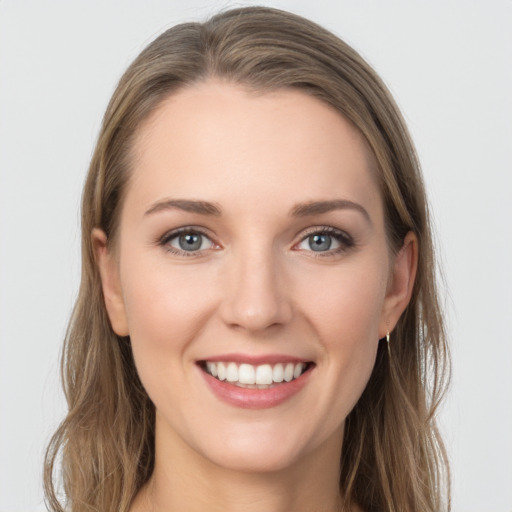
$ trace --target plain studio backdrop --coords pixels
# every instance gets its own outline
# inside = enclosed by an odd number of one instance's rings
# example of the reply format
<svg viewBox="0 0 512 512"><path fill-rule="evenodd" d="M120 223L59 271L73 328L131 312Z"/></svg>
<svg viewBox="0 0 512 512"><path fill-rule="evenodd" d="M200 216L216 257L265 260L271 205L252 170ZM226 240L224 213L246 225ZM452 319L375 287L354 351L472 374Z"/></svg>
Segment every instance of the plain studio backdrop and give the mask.
<svg viewBox="0 0 512 512"><path fill-rule="evenodd" d="M290 10L320 23L350 43L376 68L398 101L417 145L433 210L439 253L446 278L444 292L453 356L453 377L451 390L440 417L453 466L453 512L512 512L512 181L512 1L443 1L273 0L266 5ZM122 72L139 51L163 30L179 22L202 19L222 8L253 4L200 0L78 1L0 0L0 512L27 512L44 510L41 480L43 451L65 409L58 376L60 347L79 281L79 203L82 184L106 104Z"/></svg>

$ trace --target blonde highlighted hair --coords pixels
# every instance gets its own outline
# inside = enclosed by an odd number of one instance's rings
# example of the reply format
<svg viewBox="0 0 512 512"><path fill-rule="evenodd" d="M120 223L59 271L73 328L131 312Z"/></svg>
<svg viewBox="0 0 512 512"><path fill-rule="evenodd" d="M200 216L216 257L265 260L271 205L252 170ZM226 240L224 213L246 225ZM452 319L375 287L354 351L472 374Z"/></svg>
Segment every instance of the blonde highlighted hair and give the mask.
<svg viewBox="0 0 512 512"><path fill-rule="evenodd" d="M137 376L129 340L114 334L107 316L91 242L91 231L97 226L106 233L110 244L115 239L123 198L131 174L131 148L139 127L165 98L184 87L215 77L263 92L286 88L298 89L332 106L363 134L378 163L378 180L384 203L389 247L397 252L409 230L416 234L419 244L418 272L411 301L392 334L392 357L381 342L372 376L361 398L347 418L341 457L340 490L346 510L356 503L366 512L403 511L437 512L449 509L449 477L447 459L434 416L447 384L449 370L447 345L436 285L435 264L427 203L418 162L407 128L388 90L373 70L349 45L319 26L293 14L269 8L251 7L222 12L204 23L187 23L171 28L157 38L135 60L122 77L106 111L84 189L82 208L82 275L78 298L68 327L62 359L62 375L69 412L50 442L45 460L45 489L48 508L54 512L127 511L135 495L151 476L154 463L154 435L155 409ZM61 502L56 489L61 478L65 498Z"/></svg>

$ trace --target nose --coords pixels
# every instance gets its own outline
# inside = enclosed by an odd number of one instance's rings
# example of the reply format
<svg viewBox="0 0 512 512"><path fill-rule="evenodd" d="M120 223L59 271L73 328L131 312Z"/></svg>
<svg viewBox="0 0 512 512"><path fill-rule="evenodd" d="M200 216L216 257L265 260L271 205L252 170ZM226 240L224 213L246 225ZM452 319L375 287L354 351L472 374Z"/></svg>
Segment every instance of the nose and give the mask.
<svg viewBox="0 0 512 512"><path fill-rule="evenodd" d="M266 331L270 328L284 325L290 321L293 315L293 309L284 273L277 263L277 259L269 250L266 254L262 251L258 254L253 254L249 257L240 257L235 261L231 261L220 311L223 321L231 327L245 330L253 333Z"/></svg>

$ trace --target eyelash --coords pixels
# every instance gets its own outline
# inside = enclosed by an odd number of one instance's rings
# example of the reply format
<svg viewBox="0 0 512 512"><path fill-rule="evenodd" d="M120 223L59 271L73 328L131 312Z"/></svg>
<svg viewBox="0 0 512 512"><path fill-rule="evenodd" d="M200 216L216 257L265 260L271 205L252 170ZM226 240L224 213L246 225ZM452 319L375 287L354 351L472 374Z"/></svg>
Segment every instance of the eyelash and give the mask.
<svg viewBox="0 0 512 512"><path fill-rule="evenodd" d="M170 242L182 234L199 235L205 237L211 241L214 246L217 245L211 238L211 236L204 230L200 228L191 226L185 226L168 232L157 240L158 245L162 246L167 252L180 256L189 257L201 257L206 250L188 251L180 250L170 245Z"/></svg>
<svg viewBox="0 0 512 512"><path fill-rule="evenodd" d="M310 228L304 233L302 233L300 242L294 246L294 247L306 241L310 237L316 235L326 235L335 239L340 245L340 247L324 251L316 251L310 250L306 251L313 257L318 258L324 258L336 256L346 252L355 247L355 240L346 232L330 226L319 226Z"/></svg>
<svg viewBox="0 0 512 512"><path fill-rule="evenodd" d="M355 247L355 242L352 236L345 232L336 228L329 226L319 226L310 228L301 234L301 240L292 247L296 247L304 242L310 237L316 235L326 235L335 239L340 245L340 247L324 251L304 250L312 256L321 258L332 257L344 253ZM166 233L156 241L158 245L162 246L167 252L180 256L189 257L201 257L209 249L193 251L184 251L171 246L169 243L182 234L199 235L207 238L213 245L218 247L207 232L198 227L186 226Z"/></svg>

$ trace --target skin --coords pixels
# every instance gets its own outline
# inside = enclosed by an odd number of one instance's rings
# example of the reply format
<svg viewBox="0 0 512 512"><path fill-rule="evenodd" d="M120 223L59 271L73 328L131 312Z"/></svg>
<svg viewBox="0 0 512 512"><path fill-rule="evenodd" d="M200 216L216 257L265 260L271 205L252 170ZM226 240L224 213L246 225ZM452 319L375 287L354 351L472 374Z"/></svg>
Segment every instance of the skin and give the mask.
<svg viewBox="0 0 512 512"><path fill-rule="evenodd" d="M130 336L137 368L145 388L156 407L156 464L153 476L134 501L132 511L208 510L237 511L334 511L339 505L338 477L344 421L362 393L373 368L379 339L391 331L410 299L416 269L417 243L413 234L407 235L402 249L396 255L387 247L382 199L375 178L375 163L359 132L332 108L300 92L287 89L260 95L233 84L211 80L182 90L166 100L140 129L134 148L134 168L125 197L116 245L109 250L104 233L96 229L92 236L101 274L106 305L114 332ZM196 361L233 352L252 355L287 354L315 363L306 384L298 393L278 406L256 410L235 407L220 400L209 388ZM193 226L206 234L201 249L187 255L168 232ZM217 215L161 206L168 200L208 201L221 211ZM298 205L337 200L356 203L324 212L295 215ZM313 252L309 236L328 227L344 233L338 241L328 233L331 249Z"/></svg>

